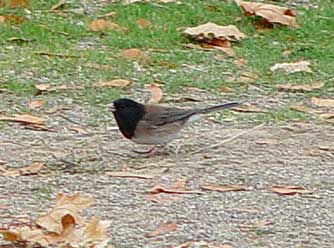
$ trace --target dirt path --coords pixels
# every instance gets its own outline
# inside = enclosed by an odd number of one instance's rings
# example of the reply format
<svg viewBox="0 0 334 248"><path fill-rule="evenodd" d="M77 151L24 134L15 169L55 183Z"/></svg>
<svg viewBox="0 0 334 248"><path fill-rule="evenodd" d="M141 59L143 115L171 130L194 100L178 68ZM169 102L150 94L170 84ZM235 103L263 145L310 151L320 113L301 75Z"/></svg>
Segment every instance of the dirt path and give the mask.
<svg viewBox="0 0 334 248"><path fill-rule="evenodd" d="M303 124L294 123L267 125L208 152L191 155L191 152L213 144L252 127L253 126L238 126L234 123L219 124L206 118L187 128L179 141L181 148L178 158L173 154L157 156L149 159L136 159L129 156L133 144L121 138L120 133L109 125L101 125L86 135L76 134L63 127L66 120L58 117L52 123L58 123L58 132L44 132L27 130L19 126L8 126L0 131L0 158L12 166L23 166L35 161L42 161L47 165L40 175L32 176L6 177L0 175L0 205L7 206L0 209L1 223L7 223L20 216L35 216L44 211L52 203L54 195L58 192L92 194L97 202L88 211L88 215L96 214L112 222L109 232L112 243L117 247L131 248L136 247L157 248L172 247L190 240L203 240L232 245L234 247L334 247L334 172L333 168L334 152L317 148L334 147L334 127L329 125ZM182 195L179 200L166 203L155 203L146 199L145 192L153 186L158 184L169 186L178 178L188 179L187 188L198 190L201 183L231 184L242 184L249 187L249 191L219 193L204 190L202 195ZM295 185L314 190L314 194L306 195L282 196L271 192L270 187L274 185ZM134 173L157 175L154 179L135 179L113 178L105 175L105 171L119 171L125 168ZM166 222L177 222L177 231L152 238L146 238L145 234L157 228L160 224ZM273 224L247 230L240 227L267 220Z"/></svg>

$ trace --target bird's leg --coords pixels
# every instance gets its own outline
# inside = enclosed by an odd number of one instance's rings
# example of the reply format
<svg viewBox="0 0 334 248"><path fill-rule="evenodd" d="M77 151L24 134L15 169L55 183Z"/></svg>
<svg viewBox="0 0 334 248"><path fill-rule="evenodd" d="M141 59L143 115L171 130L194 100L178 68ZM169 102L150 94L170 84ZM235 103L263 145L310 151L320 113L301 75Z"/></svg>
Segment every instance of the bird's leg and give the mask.
<svg viewBox="0 0 334 248"><path fill-rule="evenodd" d="M142 151L134 150L132 151L138 154L148 155L149 153L149 155L154 154L157 150L157 146L153 146L152 148L146 151Z"/></svg>

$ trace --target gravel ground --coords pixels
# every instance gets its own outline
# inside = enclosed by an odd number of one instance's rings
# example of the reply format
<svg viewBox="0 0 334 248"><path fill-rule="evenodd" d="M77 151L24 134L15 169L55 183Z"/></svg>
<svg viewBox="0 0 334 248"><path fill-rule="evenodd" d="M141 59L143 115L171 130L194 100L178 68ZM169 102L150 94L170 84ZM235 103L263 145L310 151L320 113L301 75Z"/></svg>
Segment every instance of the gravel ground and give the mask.
<svg viewBox="0 0 334 248"><path fill-rule="evenodd" d="M58 116L53 116L48 121L56 124L57 132L45 132L29 130L15 124L7 126L0 131L0 159L12 166L22 166L38 160L46 164L46 168L38 175L11 177L0 176L0 205L5 205L0 211L2 225L22 217L35 217L52 205L53 198L57 192L91 194L95 199L95 204L87 210L87 215L97 215L106 220L110 220L112 224L108 232L112 243L117 247L139 247L154 248L173 247L191 240L205 240L238 247L334 247L334 172L333 168L334 154L333 150L319 150L318 147L334 147L334 127L330 125L306 123L280 123L261 127L240 137L204 153L190 154L192 152L218 142L253 127L249 124L240 126L235 123L217 123L209 118L205 118L186 128L181 139L172 144L169 151L178 143L182 146L179 154L160 155L150 158L132 158L131 151L135 146L123 138L115 128L115 122L108 125L101 125L85 135L77 134L63 127L70 123ZM169 186L179 178L187 179L187 188L198 191L201 183L230 184L242 184L248 187L250 191L226 192L202 191L203 194L191 194L179 196L180 200L164 203L156 203L148 200L145 193L155 185ZM292 185L301 186L315 192L311 194L284 196L273 193L270 188L275 185ZM116 178L105 175L107 171L119 171L125 169L135 173L155 175L155 179L136 179ZM145 238L146 234L167 222L177 222L177 231L151 238ZM263 221L271 221L270 225L244 229L242 225L252 225ZM83 118L86 114L78 110L73 118Z"/></svg>

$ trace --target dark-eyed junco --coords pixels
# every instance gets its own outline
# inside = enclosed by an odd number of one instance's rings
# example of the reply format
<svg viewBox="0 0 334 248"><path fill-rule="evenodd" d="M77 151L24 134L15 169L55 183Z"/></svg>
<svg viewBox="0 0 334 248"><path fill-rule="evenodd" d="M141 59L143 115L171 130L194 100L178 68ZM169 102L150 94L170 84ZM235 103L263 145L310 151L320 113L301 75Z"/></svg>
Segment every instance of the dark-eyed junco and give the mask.
<svg viewBox="0 0 334 248"><path fill-rule="evenodd" d="M239 104L238 102L229 102L203 108L194 108L186 109L171 107L165 107L154 105L145 105L132 100L124 98L120 98L107 106L108 110L112 111L113 113L119 128L123 135L127 138L138 144L155 145L160 145L168 143L177 137L179 132L184 126L188 122L192 120L196 120L199 115L206 114L211 112L233 107Z"/></svg>

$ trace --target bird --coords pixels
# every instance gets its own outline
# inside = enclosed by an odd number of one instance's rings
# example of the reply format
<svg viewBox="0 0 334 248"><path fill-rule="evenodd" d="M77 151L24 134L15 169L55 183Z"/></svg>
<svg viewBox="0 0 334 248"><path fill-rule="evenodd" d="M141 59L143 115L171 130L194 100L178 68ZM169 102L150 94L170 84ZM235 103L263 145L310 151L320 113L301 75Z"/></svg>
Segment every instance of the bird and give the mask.
<svg viewBox="0 0 334 248"><path fill-rule="evenodd" d="M143 104L128 98L120 98L107 105L107 110L112 112L120 131L124 137L138 144L149 145L153 145L154 147L148 151L143 152L135 151L138 153L150 153L154 152L156 147L160 145L165 145L178 137L180 130L188 123L192 121L197 120L200 115L233 107L239 105L239 102L233 101L207 107L189 108L166 107L157 105Z"/></svg>

